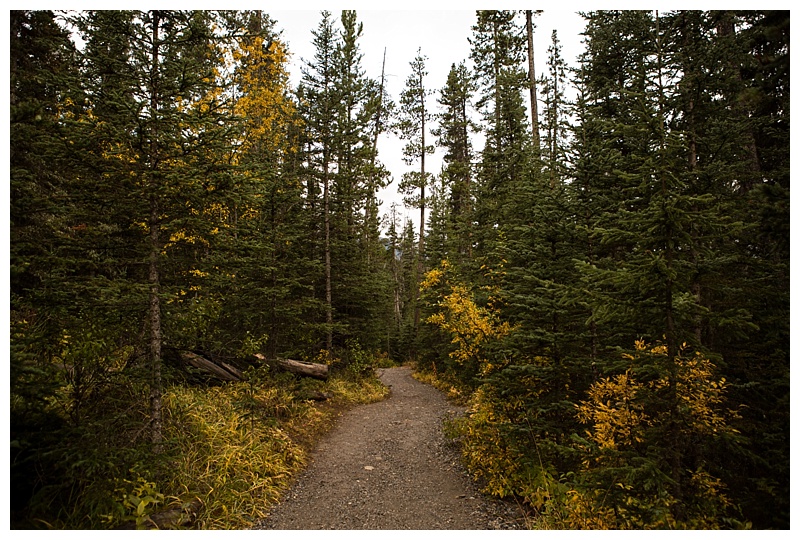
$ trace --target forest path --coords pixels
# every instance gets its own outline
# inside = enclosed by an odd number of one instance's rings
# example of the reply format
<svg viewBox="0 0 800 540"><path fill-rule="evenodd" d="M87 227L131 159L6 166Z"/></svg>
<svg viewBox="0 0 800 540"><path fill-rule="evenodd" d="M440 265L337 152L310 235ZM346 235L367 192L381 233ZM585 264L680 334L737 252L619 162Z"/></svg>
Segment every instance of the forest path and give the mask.
<svg viewBox="0 0 800 540"><path fill-rule="evenodd" d="M360 406L343 415L333 429L319 444L312 454L309 467L302 473L283 501L271 509L270 516L259 524L258 529L300 529L311 530L334 529L378 529L403 530L463 529L478 530L519 528L518 513L512 505L489 499L481 495L460 464L457 449L442 433L442 420L462 413L463 409L448 403L441 392L412 378L410 367L379 369L380 380L392 389L390 396L381 402Z"/></svg>

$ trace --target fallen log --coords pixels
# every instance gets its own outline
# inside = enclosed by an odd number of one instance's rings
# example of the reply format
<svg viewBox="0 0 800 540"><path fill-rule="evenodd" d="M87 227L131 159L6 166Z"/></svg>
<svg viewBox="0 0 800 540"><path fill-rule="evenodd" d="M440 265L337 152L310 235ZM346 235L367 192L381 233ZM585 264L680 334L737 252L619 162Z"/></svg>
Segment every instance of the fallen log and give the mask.
<svg viewBox="0 0 800 540"><path fill-rule="evenodd" d="M261 354L254 355L260 360L269 363L273 363L285 370L298 375L305 376L321 380L327 380L329 373L329 365L314 363L281 358L277 358L272 362L268 360Z"/></svg>
<svg viewBox="0 0 800 540"><path fill-rule="evenodd" d="M328 380L328 365L306 362L304 362L288 359L277 358L276 360L279 366L293 373L321 380Z"/></svg>
<svg viewBox="0 0 800 540"><path fill-rule="evenodd" d="M240 380L244 380L244 375L242 371L237 368L219 360L219 365L221 366L234 375Z"/></svg>
<svg viewBox="0 0 800 540"><path fill-rule="evenodd" d="M189 351L182 351L181 356L184 361L197 368L211 373L215 375L219 378L225 381L239 381L243 380L243 375L241 371L223 362L219 364L210 361L203 357Z"/></svg>
<svg viewBox="0 0 800 540"><path fill-rule="evenodd" d="M190 351L182 351L181 356L184 361L195 368L211 373L223 381L242 381L245 377L241 370L222 361L214 362ZM329 367L324 364L305 362L290 359L278 358L270 361L260 354L255 354L257 359L295 374L327 381L329 373Z"/></svg>

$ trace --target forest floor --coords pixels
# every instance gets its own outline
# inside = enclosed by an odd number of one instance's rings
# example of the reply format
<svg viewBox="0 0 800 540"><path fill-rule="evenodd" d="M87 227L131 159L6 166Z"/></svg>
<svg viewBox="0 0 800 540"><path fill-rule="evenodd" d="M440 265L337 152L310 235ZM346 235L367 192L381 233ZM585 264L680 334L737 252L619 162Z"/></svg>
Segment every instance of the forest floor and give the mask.
<svg viewBox="0 0 800 540"><path fill-rule="evenodd" d="M443 421L463 413L463 409L448 402L441 392L412 378L410 367L379 369L380 380L391 389L390 397L380 402L360 406L344 414L313 451L309 465L280 503L271 509L269 517L259 523L256 529L353 530L432 530L436 529L463 530L524 529L522 516L515 504L484 497L460 464L456 443L446 438L442 431Z"/></svg>

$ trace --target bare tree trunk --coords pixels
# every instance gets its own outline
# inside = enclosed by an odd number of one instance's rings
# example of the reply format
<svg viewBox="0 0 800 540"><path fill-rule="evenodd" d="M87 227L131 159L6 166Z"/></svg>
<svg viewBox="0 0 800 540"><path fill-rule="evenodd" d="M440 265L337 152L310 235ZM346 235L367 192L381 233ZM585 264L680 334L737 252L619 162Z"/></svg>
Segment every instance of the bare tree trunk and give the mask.
<svg viewBox="0 0 800 540"><path fill-rule="evenodd" d="M326 349L330 352L333 347L332 339L333 331L332 296L331 267L330 226L329 189L329 168L327 152L325 152L324 175L324 193L323 197L324 225L324 256L326 300Z"/></svg>
<svg viewBox="0 0 800 540"><path fill-rule="evenodd" d="M395 327L398 335L400 335L402 314L402 283L400 277L400 271L397 260L397 247L396 243L397 239L395 232L396 214L396 207L392 204L391 211L391 221L392 225L391 246L392 251L391 256L391 267L393 280L394 300L394 307Z"/></svg>
<svg viewBox="0 0 800 540"><path fill-rule="evenodd" d="M534 64L533 29L532 18L532 10L525 10L528 47L528 56L529 72L530 92L531 108L532 130L534 152L537 157L540 153L539 121L538 114L538 103L536 85L536 78Z"/></svg>
<svg viewBox="0 0 800 540"><path fill-rule="evenodd" d="M375 196L375 167L377 156L377 148L378 140L382 125L381 125L383 110L383 99L385 79L385 71L386 47L384 50L380 85L379 90L380 94L376 116L375 128L373 136L372 153L372 168L370 172L367 199L365 210L365 228L364 232L365 240L365 245L368 245L370 227L374 217L377 215L377 202ZM367 252L367 263L370 264L372 251L368 247Z"/></svg>
<svg viewBox="0 0 800 540"><path fill-rule="evenodd" d="M423 86L422 95L421 142L422 147L420 172L421 176L420 183L420 223L417 260L416 298L417 297L415 305L414 322L415 336L418 332L421 314L420 309L420 285L424 271L424 245L425 223L425 187L426 183L425 168L425 132L426 128L425 121L425 95Z"/></svg>
<svg viewBox="0 0 800 540"><path fill-rule="evenodd" d="M160 453L163 439L162 428L162 414L161 346L162 342L160 300L160 277L158 260L160 252L158 196L155 192L157 180L155 174L158 166L157 121L157 111L159 100L157 79L159 56L159 36L160 12L155 10L152 13L152 60L150 84L151 97L150 102L152 126L150 148L150 191L150 206L149 229L150 236L149 285L150 346L149 351L152 377L150 395L151 421L151 436L154 452Z"/></svg>
<svg viewBox="0 0 800 540"><path fill-rule="evenodd" d="M495 150L498 154L501 152L500 125L500 112L501 108L500 89L500 75L498 35L498 22L495 17L493 21L493 44L494 48L493 61L494 80L495 108L494 112L495 132L495 142L496 146Z"/></svg>

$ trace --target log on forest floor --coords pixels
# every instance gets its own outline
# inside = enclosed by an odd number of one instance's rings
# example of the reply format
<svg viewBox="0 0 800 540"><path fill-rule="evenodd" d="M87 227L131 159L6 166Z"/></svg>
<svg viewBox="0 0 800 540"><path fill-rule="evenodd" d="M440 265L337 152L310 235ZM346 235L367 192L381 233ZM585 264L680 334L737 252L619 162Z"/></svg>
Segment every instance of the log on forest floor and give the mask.
<svg viewBox="0 0 800 540"><path fill-rule="evenodd" d="M244 379L243 373L238 369L223 362L216 363L194 353L189 351L184 351L180 353L183 360L194 367L213 374L225 381L240 381Z"/></svg>
<svg viewBox="0 0 800 540"><path fill-rule="evenodd" d="M305 376L321 380L327 380L329 375L329 365L314 363L281 358L276 358L273 362L282 369L298 375ZM262 354L255 354L256 357L263 361L270 362Z"/></svg>
<svg viewBox="0 0 800 540"><path fill-rule="evenodd" d="M181 356L184 361L193 367L212 374L223 381L244 381L244 375L241 370L222 361L212 361L190 351L182 351ZM295 374L327 381L329 373L329 365L279 358L272 360L267 360L262 354L255 354L257 359Z"/></svg>
<svg viewBox="0 0 800 540"><path fill-rule="evenodd" d="M277 361L278 365L287 370L293 373L321 380L328 380L329 369L328 365L278 358Z"/></svg>

